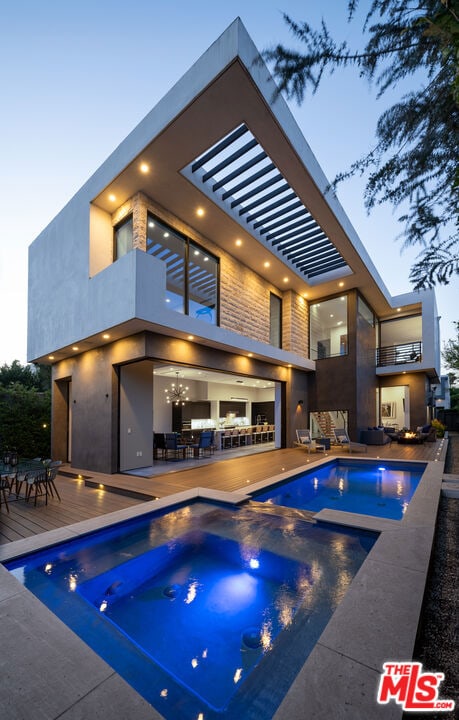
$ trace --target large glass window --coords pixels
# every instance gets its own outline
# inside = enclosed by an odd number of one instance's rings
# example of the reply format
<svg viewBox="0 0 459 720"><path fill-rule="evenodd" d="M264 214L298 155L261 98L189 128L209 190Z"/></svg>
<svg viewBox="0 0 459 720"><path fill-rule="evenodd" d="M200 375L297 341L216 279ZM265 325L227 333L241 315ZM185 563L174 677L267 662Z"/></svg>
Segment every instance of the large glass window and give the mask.
<svg viewBox="0 0 459 720"><path fill-rule="evenodd" d="M200 247L155 218L148 213L146 251L166 263L166 300L169 309L196 317L212 324L217 324L218 310L218 260Z"/></svg>
<svg viewBox="0 0 459 720"><path fill-rule="evenodd" d="M380 322L380 346L378 350L378 365L385 366L394 364L415 363L420 362L422 358L422 316L418 315L386 321Z"/></svg>
<svg viewBox="0 0 459 720"><path fill-rule="evenodd" d="M275 347L281 348L282 344L282 299L273 293L270 293L270 344Z"/></svg>
<svg viewBox="0 0 459 720"><path fill-rule="evenodd" d="M310 359L320 359L347 354L348 350L347 307L347 296L342 296L310 305L309 311L310 333Z"/></svg>
<svg viewBox="0 0 459 720"><path fill-rule="evenodd" d="M168 308L181 313L185 313L185 261L186 243L185 239L170 228L149 215L147 222L147 229L146 252L165 262L166 266L166 301Z"/></svg>
<svg viewBox="0 0 459 720"><path fill-rule="evenodd" d="M133 225L132 216L125 220L114 228L114 246L115 260L118 259L128 253L133 247Z"/></svg>
<svg viewBox="0 0 459 720"><path fill-rule="evenodd" d="M348 429L348 410L330 410L328 411L311 412L309 416L310 418L310 428L312 436L318 438L322 438L327 437L334 441L334 429Z"/></svg>
<svg viewBox="0 0 459 720"><path fill-rule="evenodd" d="M193 243L189 241L188 280L188 314L192 316L206 321L212 324L216 324L217 316L218 261L215 258Z"/></svg>
<svg viewBox="0 0 459 720"><path fill-rule="evenodd" d="M357 310L360 316L363 317L373 328L375 325L375 320L374 315L372 311L363 299L359 295L357 303Z"/></svg>

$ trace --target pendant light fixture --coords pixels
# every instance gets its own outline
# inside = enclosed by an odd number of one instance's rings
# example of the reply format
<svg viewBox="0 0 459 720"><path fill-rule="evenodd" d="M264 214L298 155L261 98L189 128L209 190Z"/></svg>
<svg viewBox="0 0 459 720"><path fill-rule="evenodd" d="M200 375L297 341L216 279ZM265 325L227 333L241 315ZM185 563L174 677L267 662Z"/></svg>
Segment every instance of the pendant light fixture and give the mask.
<svg viewBox="0 0 459 720"><path fill-rule="evenodd" d="M188 392L189 388L181 383L179 383L179 372L176 372L177 380L171 384L171 387L165 389L166 397L166 402L169 404L181 405L185 405L185 401L189 401Z"/></svg>

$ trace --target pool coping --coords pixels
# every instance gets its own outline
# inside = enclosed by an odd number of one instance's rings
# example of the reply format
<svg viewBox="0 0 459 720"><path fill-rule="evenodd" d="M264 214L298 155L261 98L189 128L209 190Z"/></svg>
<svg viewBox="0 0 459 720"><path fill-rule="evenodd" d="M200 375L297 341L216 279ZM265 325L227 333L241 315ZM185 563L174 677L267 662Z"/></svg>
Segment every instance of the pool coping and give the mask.
<svg viewBox="0 0 459 720"><path fill-rule="evenodd" d="M343 600L333 615L274 716L275 720L298 718L336 719L401 718L402 710L398 704L378 705L375 699L383 662L411 660L429 565L443 474L443 461L448 446L445 440L438 460L425 462L426 469L402 520L397 521L332 510L323 510L314 517L319 521L378 531L380 536L353 580ZM40 715L48 719L75 720L82 717L101 717L116 709L118 717L159 720L163 717L0 564L0 608L3 656L9 659L0 678L0 705L9 719L33 720ZM238 505L252 498L247 492L256 486L246 486L243 492L227 492L196 488L8 544L0 547L0 563L118 522L195 500L205 500ZM262 486L270 485L296 473L290 471L263 481ZM449 668L432 668L446 673ZM43 666L48 671L43 680Z"/></svg>

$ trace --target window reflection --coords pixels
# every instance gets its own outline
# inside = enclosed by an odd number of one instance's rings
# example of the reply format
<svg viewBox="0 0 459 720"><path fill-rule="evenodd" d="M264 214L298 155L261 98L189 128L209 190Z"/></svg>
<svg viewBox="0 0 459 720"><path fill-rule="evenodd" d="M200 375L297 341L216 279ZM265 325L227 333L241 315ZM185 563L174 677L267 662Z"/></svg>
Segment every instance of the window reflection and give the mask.
<svg viewBox="0 0 459 720"><path fill-rule="evenodd" d="M212 324L217 324L218 282L218 260L197 245L175 231L149 214L147 222L147 229L146 252L165 262L166 266L166 301L168 309L187 314Z"/></svg>
<svg viewBox="0 0 459 720"><path fill-rule="evenodd" d="M185 252L186 244L184 239L169 228L150 216L149 215L147 225L146 252L165 262L166 266L166 300L169 309L182 313L185 313Z"/></svg>
<svg viewBox="0 0 459 720"><path fill-rule="evenodd" d="M215 325L216 323L217 295L217 275L218 265L216 260L211 256L200 248L190 242L189 247L188 277L189 289L189 307L188 314Z"/></svg>
<svg viewBox="0 0 459 720"><path fill-rule="evenodd" d="M342 296L310 305L310 310L309 314L310 322L310 355L311 359L320 359L342 355L346 355L348 351L347 304L347 296Z"/></svg>
<svg viewBox="0 0 459 720"><path fill-rule="evenodd" d="M115 259L119 259L133 249L133 225L132 216L116 226L114 229Z"/></svg>

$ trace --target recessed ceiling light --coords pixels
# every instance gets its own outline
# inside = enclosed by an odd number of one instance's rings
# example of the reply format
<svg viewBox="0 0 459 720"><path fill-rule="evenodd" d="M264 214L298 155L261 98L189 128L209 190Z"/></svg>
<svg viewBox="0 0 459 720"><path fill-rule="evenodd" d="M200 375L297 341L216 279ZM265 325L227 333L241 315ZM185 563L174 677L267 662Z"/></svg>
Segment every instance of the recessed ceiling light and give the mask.
<svg viewBox="0 0 459 720"><path fill-rule="evenodd" d="M339 288L340 287L344 287L344 281L343 283L342 281L338 283Z"/></svg>
<svg viewBox="0 0 459 720"><path fill-rule="evenodd" d="M253 357L253 353L248 353L248 357Z"/></svg>
<svg viewBox="0 0 459 720"><path fill-rule="evenodd" d="M149 228L153 228L155 227L155 223L153 221L149 221L148 226Z"/></svg>
<svg viewBox="0 0 459 720"><path fill-rule="evenodd" d="M74 351L78 351L79 347L77 346L73 346L72 349Z"/></svg>
<svg viewBox="0 0 459 720"><path fill-rule="evenodd" d="M107 333L105 333L102 335L103 339L109 339L110 337L111 336Z"/></svg>
<svg viewBox="0 0 459 720"><path fill-rule="evenodd" d="M110 202L112 202L116 201L116 196L112 193L108 195L108 198Z"/></svg>
<svg viewBox="0 0 459 720"><path fill-rule="evenodd" d="M236 238L235 245L239 247L242 245L242 241L239 237L237 240Z"/></svg>
<svg viewBox="0 0 459 720"><path fill-rule="evenodd" d="M140 171L145 174L149 172L150 168L148 164L146 162L142 162L140 165Z"/></svg>
<svg viewBox="0 0 459 720"><path fill-rule="evenodd" d="M401 312L401 308L397 308L397 312Z"/></svg>
<svg viewBox="0 0 459 720"><path fill-rule="evenodd" d="M198 207L196 211L196 214L200 217L204 216L205 212L203 208L202 207Z"/></svg>
<svg viewBox="0 0 459 720"><path fill-rule="evenodd" d="M194 336L193 335L189 335L188 338L188 340L193 340L194 338Z"/></svg>
<svg viewBox="0 0 459 720"><path fill-rule="evenodd" d="M284 283L286 283L290 280L289 279L288 277L284 277L283 280Z"/></svg>
<svg viewBox="0 0 459 720"><path fill-rule="evenodd" d="M264 267L267 268L271 267L270 266L270 262L269 261L265 261L264 263Z"/></svg>
<svg viewBox="0 0 459 720"><path fill-rule="evenodd" d="M52 360L54 359L54 355L50 355L49 354L48 359Z"/></svg>
<svg viewBox="0 0 459 720"><path fill-rule="evenodd" d="M169 237L169 233L167 232L166 231L163 235L164 238L168 238Z"/></svg>
<svg viewBox="0 0 459 720"><path fill-rule="evenodd" d="M194 255L197 256L200 254L198 250L194 250Z"/></svg>

